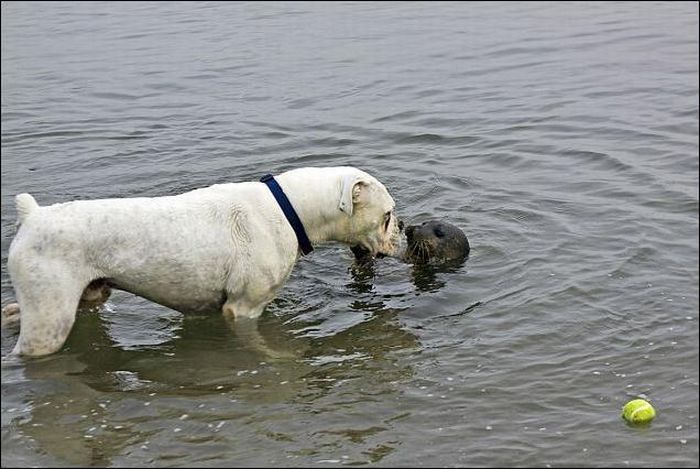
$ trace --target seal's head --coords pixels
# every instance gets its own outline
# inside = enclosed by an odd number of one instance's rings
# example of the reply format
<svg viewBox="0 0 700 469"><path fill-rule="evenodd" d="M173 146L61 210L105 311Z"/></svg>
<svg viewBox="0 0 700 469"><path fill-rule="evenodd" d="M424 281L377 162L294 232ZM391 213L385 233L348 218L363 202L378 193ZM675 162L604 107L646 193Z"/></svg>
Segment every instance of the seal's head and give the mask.
<svg viewBox="0 0 700 469"><path fill-rule="evenodd" d="M462 230L456 226L441 220L431 220L418 225L413 225L406 227L407 249L405 255L405 259L412 262L419 262L463 260L468 256L470 249L468 239Z"/></svg>

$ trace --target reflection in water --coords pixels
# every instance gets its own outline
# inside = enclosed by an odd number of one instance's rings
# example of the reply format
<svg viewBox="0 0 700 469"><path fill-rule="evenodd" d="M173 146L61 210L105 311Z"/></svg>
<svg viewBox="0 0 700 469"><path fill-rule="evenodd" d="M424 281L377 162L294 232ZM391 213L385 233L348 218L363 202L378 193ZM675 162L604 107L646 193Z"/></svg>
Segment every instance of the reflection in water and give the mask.
<svg viewBox="0 0 700 469"><path fill-rule="evenodd" d="M406 379L413 374L410 366L398 360L397 352L415 350L420 345L417 336L401 325L398 309L387 307L373 292L373 267L353 267L347 288L352 297L348 310L365 314L365 320L321 337L293 333L300 325L276 314L264 314L258 327L266 342L277 348L294 351L295 358L271 359L245 344L248 338L229 328L221 315L185 316L154 308L158 317L156 333L166 338L162 343L135 346L121 343L123 334L135 334L128 329L143 327L143 321L135 321L129 312L114 312L111 304L99 311L81 313L64 348L60 353L40 359L24 361L24 375L40 392L26 392L27 417L16 421L17 429L32 440L44 451L67 463L80 465L110 465L129 454L140 454L147 460L149 451L156 446L161 458L179 459L186 443L195 444L197 451L208 451L212 459L227 453L228 439L236 440L238 421L275 421L281 417L275 411L265 412L265 406L298 405L300 414L338 411L338 386L370 405L375 400L372 396L394 392L392 383ZM376 424L367 428L341 426L317 434L320 440L347 439L357 444L389 427ZM377 462L394 450L391 445L370 445L369 438L364 453ZM265 435L274 440L293 441L294 435L270 430ZM288 306L303 307L303 300L290 300L288 296L278 300ZM317 451L305 443L296 450L300 455ZM21 382L7 382L6 390L26 384ZM32 397L42 395L40 403Z"/></svg>
<svg viewBox="0 0 700 469"><path fill-rule="evenodd" d="M412 281L417 290L424 292L434 292L444 287L446 283L439 274L452 274L460 272L464 273L462 270L469 256L464 257L447 261L418 262L410 263ZM375 277L376 271L375 261L371 259L363 258L354 262L350 270L353 281L346 286L359 294L365 294L372 292L372 281Z"/></svg>
<svg viewBox="0 0 700 469"><path fill-rule="evenodd" d="M454 260L438 263L418 263L413 265L411 274L414 285L419 291L426 292L434 292L444 287L446 283L440 274L449 273L459 273L466 262L466 256L464 259Z"/></svg>

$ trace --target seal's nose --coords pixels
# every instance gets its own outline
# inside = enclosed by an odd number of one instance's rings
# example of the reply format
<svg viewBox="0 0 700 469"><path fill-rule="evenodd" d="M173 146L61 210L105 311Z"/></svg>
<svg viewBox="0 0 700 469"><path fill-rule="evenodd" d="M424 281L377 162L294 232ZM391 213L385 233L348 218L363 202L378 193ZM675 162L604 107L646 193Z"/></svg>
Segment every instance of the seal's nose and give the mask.
<svg viewBox="0 0 700 469"><path fill-rule="evenodd" d="M407 227L406 227L405 231L407 239L410 242L412 240L413 234L415 227L413 226L409 226Z"/></svg>

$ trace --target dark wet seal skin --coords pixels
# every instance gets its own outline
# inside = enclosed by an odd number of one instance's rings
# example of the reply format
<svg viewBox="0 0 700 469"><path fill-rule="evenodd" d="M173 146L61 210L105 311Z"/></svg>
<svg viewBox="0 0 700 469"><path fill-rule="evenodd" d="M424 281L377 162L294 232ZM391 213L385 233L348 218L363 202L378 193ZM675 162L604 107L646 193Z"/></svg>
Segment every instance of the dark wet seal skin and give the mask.
<svg viewBox="0 0 700 469"><path fill-rule="evenodd" d="M404 260L415 263L442 262L466 259L471 249L467 238L463 231L458 227L442 220L430 220L418 225L413 225L406 227L407 248Z"/></svg>

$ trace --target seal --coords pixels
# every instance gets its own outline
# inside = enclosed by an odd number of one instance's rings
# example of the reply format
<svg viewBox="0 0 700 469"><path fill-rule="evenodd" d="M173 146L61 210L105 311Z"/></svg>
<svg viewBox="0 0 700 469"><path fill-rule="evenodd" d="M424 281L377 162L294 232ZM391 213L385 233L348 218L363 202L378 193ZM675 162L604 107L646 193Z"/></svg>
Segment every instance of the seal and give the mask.
<svg viewBox="0 0 700 469"><path fill-rule="evenodd" d="M407 244L404 260L417 263L422 263L435 261L440 262L466 259L470 251L470 247L467 237L460 228L443 220L430 220L418 225L409 225L405 229Z"/></svg>

